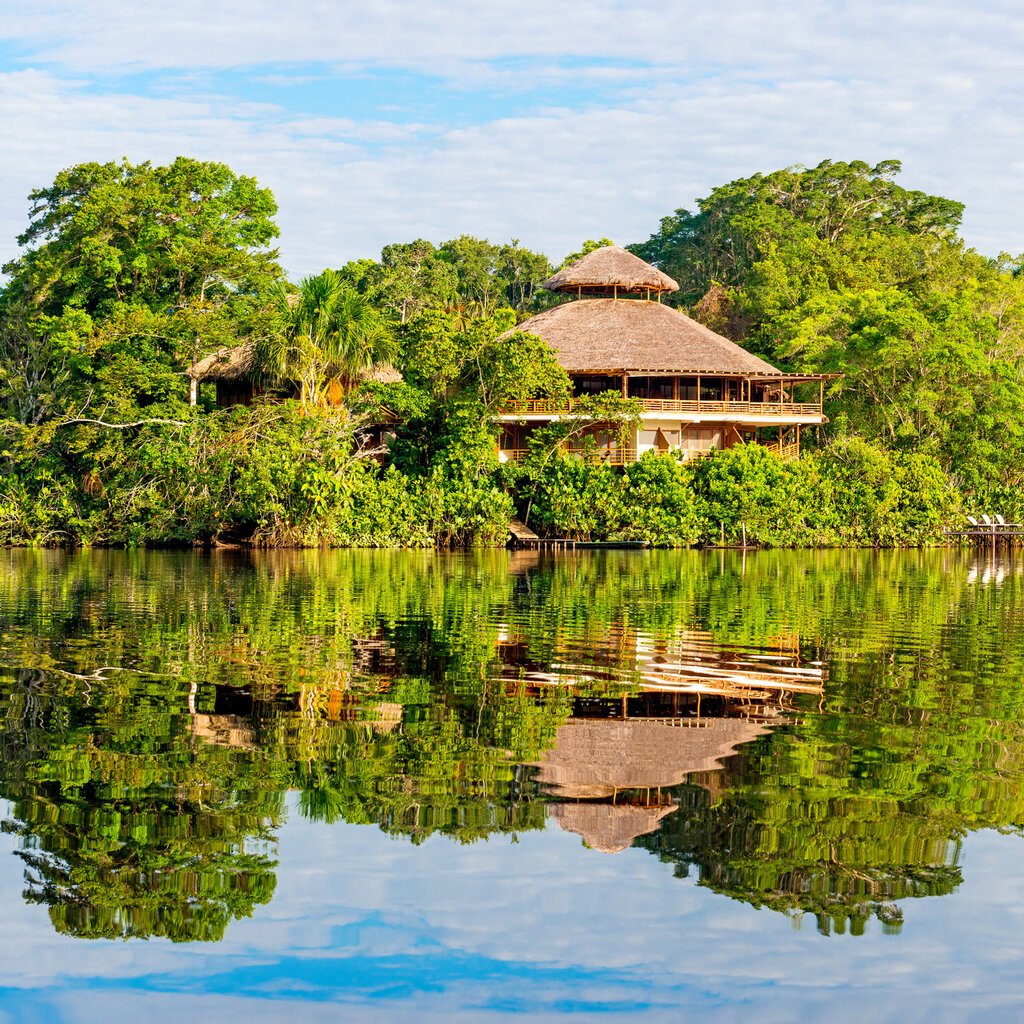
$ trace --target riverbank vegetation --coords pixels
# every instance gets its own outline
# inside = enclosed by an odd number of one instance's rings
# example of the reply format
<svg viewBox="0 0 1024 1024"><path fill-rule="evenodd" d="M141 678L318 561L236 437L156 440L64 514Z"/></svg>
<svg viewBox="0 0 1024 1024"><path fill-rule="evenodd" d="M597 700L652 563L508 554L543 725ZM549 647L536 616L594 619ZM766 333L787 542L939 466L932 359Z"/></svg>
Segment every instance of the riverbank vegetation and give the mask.
<svg viewBox="0 0 1024 1024"><path fill-rule="evenodd" d="M972 508L1021 517L1024 479L1024 286L1019 259L981 257L958 238L961 204L897 187L898 164L834 163L761 175L714 189L694 214L677 210L637 252L681 281L677 300L691 315L789 371L838 373L825 399L830 423L789 463L749 444L690 463L654 453L623 469L586 461L559 448L573 424L539 431L523 463L499 465L493 413L509 400L565 397L571 384L544 341L512 330L553 298L538 287L554 268L546 257L514 242L498 245L466 235L437 245L421 240L384 247L379 260L362 259L289 285L273 251L276 204L269 190L221 165L180 158L168 166L83 163L31 195L30 221L0 296L0 542L20 544L155 545L203 544L428 546L503 543L514 517L549 535L681 545L746 539L764 545L915 545L933 541ZM207 393L191 408L185 370L211 351L248 344L264 396L249 407L218 408ZM581 412L593 422L629 425L638 415L629 401L603 397ZM398 369L401 383L362 380L363 371L385 361ZM385 422L391 436L385 446L366 445L366 426Z"/></svg>

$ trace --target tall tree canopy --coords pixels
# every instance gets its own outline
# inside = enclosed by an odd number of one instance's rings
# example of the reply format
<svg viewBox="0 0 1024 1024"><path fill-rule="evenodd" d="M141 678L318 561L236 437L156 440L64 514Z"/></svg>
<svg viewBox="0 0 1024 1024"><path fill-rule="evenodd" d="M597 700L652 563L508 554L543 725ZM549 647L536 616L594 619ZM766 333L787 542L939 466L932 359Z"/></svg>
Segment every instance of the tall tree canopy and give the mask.
<svg viewBox="0 0 1024 1024"><path fill-rule="evenodd" d="M754 265L794 238L834 243L842 237L892 230L917 235L947 236L958 229L964 204L899 187L891 179L902 170L899 160L884 161L872 167L863 161L841 162L826 160L813 169L789 168L737 180L713 189L710 195L697 201L697 214L682 208L662 219L659 230L645 242L629 246L630 250L675 278L681 286L676 300L688 305L696 303L712 285L741 286Z"/></svg>
<svg viewBox="0 0 1024 1024"><path fill-rule="evenodd" d="M56 314L71 306L95 315L109 313L117 304L144 305L153 310L206 298L210 293L227 288L252 288L262 280L277 276L276 253L265 248L279 232L272 219L278 208L269 189L261 188L253 178L235 175L226 165L180 157L167 167L154 167L149 163L84 163L62 171L50 186L31 192L30 225L17 241L29 251L2 269L13 277L13 294L27 298L39 311Z"/></svg>
<svg viewBox="0 0 1024 1024"><path fill-rule="evenodd" d="M397 351L393 333L380 315L358 291L347 286L340 275L329 269L318 275L303 279L297 293L289 293L281 286L274 297L281 320L278 329L266 332L257 348L260 365L271 376L300 382L303 403L319 404L332 396L331 385L338 394L351 387L360 372L379 362L392 359Z"/></svg>
<svg viewBox="0 0 1024 1024"><path fill-rule="evenodd" d="M1021 259L987 260L965 246L956 234L964 206L951 200L901 188L891 180L901 169L898 160L871 165L826 161L812 169L792 168L731 182L698 201L698 213L678 209L647 242L630 248L677 279L682 287L674 299L690 306L699 319L785 368L839 374L831 390L830 413L868 437L933 455L969 494L984 495L1024 484L1024 282L1013 274Z"/></svg>

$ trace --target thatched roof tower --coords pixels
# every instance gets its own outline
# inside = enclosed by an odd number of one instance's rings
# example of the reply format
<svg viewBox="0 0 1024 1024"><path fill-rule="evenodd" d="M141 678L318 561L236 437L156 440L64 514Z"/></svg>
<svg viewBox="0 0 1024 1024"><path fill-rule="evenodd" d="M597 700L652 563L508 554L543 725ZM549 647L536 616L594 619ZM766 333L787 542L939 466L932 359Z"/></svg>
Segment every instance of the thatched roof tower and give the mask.
<svg viewBox="0 0 1024 1024"><path fill-rule="evenodd" d="M555 350L562 366L570 373L648 374L669 373L717 374L778 377L781 371L685 314L650 298L678 288L674 279L619 246L607 246L590 253L559 271L544 283L545 289L561 291L576 298L548 309L520 324L518 330L540 336Z"/></svg>
<svg viewBox="0 0 1024 1024"><path fill-rule="evenodd" d="M547 814L556 821L562 829L580 835L591 849L606 853L619 853L629 848L637 836L654 832L663 818L677 809L677 805L673 803L647 807L625 804L619 805L584 803L548 804Z"/></svg>
<svg viewBox="0 0 1024 1024"><path fill-rule="evenodd" d="M634 294L659 293L678 290L678 284L670 277L620 246L612 245L597 249L561 269L541 285L544 289L573 293L579 296L598 293Z"/></svg>

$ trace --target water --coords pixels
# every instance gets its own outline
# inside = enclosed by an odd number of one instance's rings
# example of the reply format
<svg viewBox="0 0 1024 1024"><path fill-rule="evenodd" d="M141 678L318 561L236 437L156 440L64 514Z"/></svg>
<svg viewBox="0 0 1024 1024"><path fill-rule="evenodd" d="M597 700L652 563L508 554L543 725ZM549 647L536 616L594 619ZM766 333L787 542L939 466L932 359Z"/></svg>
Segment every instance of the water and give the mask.
<svg viewBox="0 0 1024 1024"><path fill-rule="evenodd" d="M1019 963L1024 952L1024 723L1024 562L945 552L596 552L555 556L387 552L165 553L0 551L0 799L0 1016L15 1020L267 1020L496 1019L523 1013L534 1019L883 1020L1019 1020L1024 1012Z"/></svg>

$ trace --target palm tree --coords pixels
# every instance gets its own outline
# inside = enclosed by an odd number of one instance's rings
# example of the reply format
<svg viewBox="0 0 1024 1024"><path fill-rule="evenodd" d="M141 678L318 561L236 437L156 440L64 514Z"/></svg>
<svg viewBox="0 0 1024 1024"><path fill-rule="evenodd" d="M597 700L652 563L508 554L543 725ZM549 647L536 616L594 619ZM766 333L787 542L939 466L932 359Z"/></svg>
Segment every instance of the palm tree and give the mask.
<svg viewBox="0 0 1024 1024"><path fill-rule="evenodd" d="M325 405L331 399L339 397L357 382L361 371L394 358L397 348L393 333L386 322L361 294L346 286L335 270L326 269L321 274L301 280L297 293L290 293L281 285L275 295L275 303L284 322L283 330L269 334L257 345L257 361L264 373L271 377L299 383L303 405Z"/></svg>

